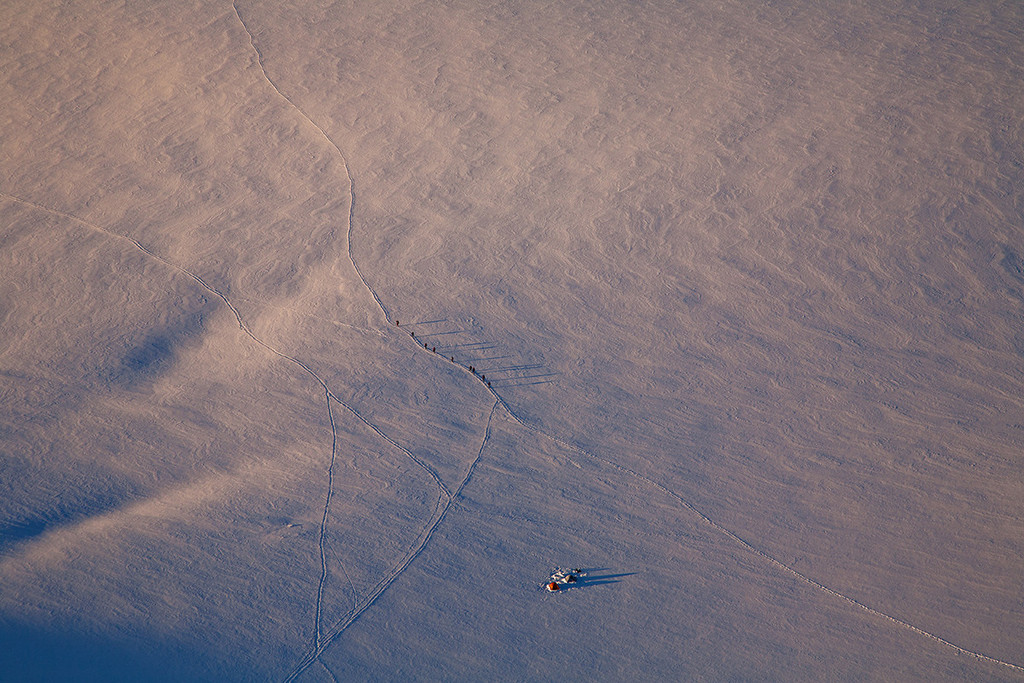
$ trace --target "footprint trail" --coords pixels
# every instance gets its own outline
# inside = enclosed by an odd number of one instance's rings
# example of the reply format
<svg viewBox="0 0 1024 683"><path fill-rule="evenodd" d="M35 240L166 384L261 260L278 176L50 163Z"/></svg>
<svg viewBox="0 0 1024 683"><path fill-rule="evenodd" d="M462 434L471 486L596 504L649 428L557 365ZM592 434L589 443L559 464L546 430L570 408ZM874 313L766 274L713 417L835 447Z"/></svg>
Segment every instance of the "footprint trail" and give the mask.
<svg viewBox="0 0 1024 683"><path fill-rule="evenodd" d="M401 576L428 545L435 532L472 476L490 437L492 420L498 406L496 401L489 414L484 436L477 454L475 458L467 469L454 494L449 493L439 511L436 509L428 525L421 533L417 541L401 561L391 569L355 607L327 632L315 648L307 653L285 680L294 681L313 664L318 661L324 650L367 610L371 607L384 592Z"/></svg>

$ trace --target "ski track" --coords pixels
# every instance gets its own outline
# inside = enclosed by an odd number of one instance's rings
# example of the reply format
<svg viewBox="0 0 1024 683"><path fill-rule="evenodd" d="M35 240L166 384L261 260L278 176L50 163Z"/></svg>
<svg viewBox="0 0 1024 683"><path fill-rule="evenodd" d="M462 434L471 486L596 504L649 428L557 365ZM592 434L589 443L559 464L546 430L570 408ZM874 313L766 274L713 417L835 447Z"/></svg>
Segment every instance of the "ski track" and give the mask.
<svg viewBox="0 0 1024 683"><path fill-rule="evenodd" d="M244 321L240 313L227 296L190 270L160 256L132 237L115 232L58 209L44 206L32 201L14 196L0 191L0 197L37 210L62 217L107 236L129 242L143 254L190 278L204 289L220 299L233 314L240 330L255 343L272 354L299 367L317 382L324 391L328 404L328 413L332 430L332 451L330 465L328 469L328 489L319 537L321 568L315 611L314 651L322 652L325 643L331 640L322 638L322 597L327 574L325 552L325 539L330 503L333 491L333 468L336 456L337 436L336 425L330 403L331 399L342 406L378 436L407 456L432 479L438 488L438 498L425 530L430 526L430 520L437 516L444 498L451 499L451 493L441 479L431 468L408 449L395 441L353 407L334 394L320 375L304 362L278 350L255 335ZM349 578L355 600L357 596ZM348 575L342 562L342 570Z"/></svg>
<svg viewBox="0 0 1024 683"><path fill-rule="evenodd" d="M272 354L299 367L314 379L324 390L332 432L332 450L328 476L328 487L319 536L321 570L316 601L314 645L285 680L293 681L317 661L333 679L338 678L320 659L322 653L386 591L424 550L455 501L471 478L489 439L493 417L499 405L508 416L522 427L584 457L604 464L667 494L713 529L780 571L874 616L911 631L966 656L1021 672L1024 667L968 649L838 591L802 573L754 545L715 521L670 488L641 473L591 452L524 421L495 390L482 381L482 385L494 399L479 452L453 494L434 470L332 392L324 380L306 363L271 346L254 334L228 297L195 273L156 254L134 238L107 229L63 211L1 192L0 196L14 202L65 218L108 236L128 241L142 253L190 278L204 289L220 299L234 316L241 331L254 342ZM337 623L324 634L322 620L322 602L327 573L325 540L333 488L333 475L337 446L336 424L330 403L333 399L381 438L402 452L430 477L438 487L438 499L425 527L402 561L395 565L381 581ZM353 177L344 153L331 137L276 85L266 71L264 59L234 0L231 7L247 36L265 80L304 120L310 124L339 155L349 181L350 201L346 240L348 257L354 271L389 323L391 318L386 306L364 277L352 254L352 233L355 198ZM455 364L477 379L481 378L461 364ZM362 331L371 332L346 323L336 323ZM418 349L432 353L416 343Z"/></svg>
<svg viewBox="0 0 1024 683"><path fill-rule="evenodd" d="M328 571L326 558L325 541L326 532L329 516L331 499L333 494L333 475L337 451L337 432L329 393L326 397L328 414L330 420L332 435L331 457L328 472L328 484L322 519L319 532L319 548L321 564L321 571L316 600L314 646L319 647L321 639L322 627L322 610L324 586L327 578Z"/></svg>
<svg viewBox="0 0 1024 683"><path fill-rule="evenodd" d="M257 58L257 62L265 80L276 92L285 101L310 125L319 133L328 144L336 150L345 170L349 186L350 201L346 239L347 243L347 254L353 269L367 291L384 314L386 320L390 320L390 316L384 304L376 293L366 280L352 256L351 243L351 235L355 205L354 179L348 164L347 157L341 149L319 124L314 121L287 95L282 91L269 75L266 69L263 54L257 46L253 35L244 21L238 8L236 0L232 0L232 8L242 28L248 36L249 43Z"/></svg>
<svg viewBox="0 0 1024 683"><path fill-rule="evenodd" d="M339 680L332 670L322 660L319 662L324 669L330 676L334 683L339 683Z"/></svg>
<svg viewBox="0 0 1024 683"><path fill-rule="evenodd" d="M867 605L804 574L750 543L712 519L670 488L636 471L599 456L524 421L493 388L481 380L481 384L495 399L495 407L500 404L507 415L524 428L592 460L602 463L643 482L667 494L713 529L786 574L871 614L953 649L958 653L1023 672L1024 667L965 648L910 623ZM265 78L278 94L290 104L302 118L312 125L339 154L349 180L350 201L347 236L348 256L354 270L368 292L377 304L388 324L392 323L390 314L378 295L362 274L352 254L352 233L355 203L354 182L345 154L329 135L274 83L267 73L262 52L257 48L252 34L242 19L237 3L233 0L232 5L239 21L246 32ZM359 608L324 640L324 648L361 614L415 557L426 543L451 503L452 495L445 489L449 500L437 521L430 527L424 540L393 576L377 585L363 607ZM286 680L292 680L310 664L303 664ZM411 454L407 453L434 477L440 484L440 480L423 464ZM480 381L479 376L463 365L457 365ZM414 340L417 349L434 354ZM455 492L461 491L466 479ZM384 439L392 440L381 434Z"/></svg>
<svg viewBox="0 0 1024 683"><path fill-rule="evenodd" d="M467 469L454 494L449 494L439 512L436 508L429 522L401 562L394 566L373 588L362 601L333 626L314 650L307 653L285 680L287 682L294 681L312 665L319 660L324 650L367 610L374 605L379 597L407 570L412 563L424 550L456 500L472 476L482 456L491 432L491 422L500 402L495 401L488 416L484 436L477 454L475 458Z"/></svg>

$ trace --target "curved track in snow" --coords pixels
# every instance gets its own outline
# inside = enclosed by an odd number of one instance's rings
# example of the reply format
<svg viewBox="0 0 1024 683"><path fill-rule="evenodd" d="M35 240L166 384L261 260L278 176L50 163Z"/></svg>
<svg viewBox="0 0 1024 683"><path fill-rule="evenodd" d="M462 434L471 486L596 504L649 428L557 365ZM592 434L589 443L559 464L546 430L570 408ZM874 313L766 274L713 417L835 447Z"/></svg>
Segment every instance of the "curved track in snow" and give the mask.
<svg viewBox="0 0 1024 683"><path fill-rule="evenodd" d="M273 355L299 367L314 380L324 392L332 435L332 445L330 463L328 470L328 487L319 537L319 548L321 559L321 570L315 607L314 640L313 650L319 654L334 636L322 637L322 601L324 584L326 580L325 538L333 487L333 468L336 454L337 440L336 424L330 402L333 401L343 407L378 436L403 453L428 475L438 487L438 497L433 511L420 537L428 539L443 515L437 512L442 509L442 501L447 497L449 506L452 495L442 480L431 468L408 449L398 443L346 402L333 393L323 378L306 363L275 348L258 337L245 322L239 311L225 294L208 283L196 273L157 254L132 237L115 232L58 209L44 206L28 200L0 192L0 197L37 210L62 217L107 236L128 242L148 257L191 279L201 287L221 300L234 316L240 330L255 343ZM414 555L403 562L406 567Z"/></svg>
<svg viewBox="0 0 1024 683"><path fill-rule="evenodd" d="M318 587L316 603L314 643L316 647L320 647L322 628L323 594L328 572L325 544L326 533L330 510L330 505L333 494L333 481L337 450L337 432L330 398L328 394L327 399L327 406L332 432L332 440L330 464L328 468L328 480L327 491L318 539L321 564L321 573Z"/></svg>
<svg viewBox="0 0 1024 683"><path fill-rule="evenodd" d="M276 92L283 99L310 125L318 132L329 145L335 149L345 169L349 188L349 210L347 230L347 255L355 273L384 315L386 319L390 321L390 316L385 306L379 297L366 280L352 256L351 243L351 235L355 202L354 180L345 154L341 149L319 124L312 120L289 96L284 93L268 74L262 53L256 44L253 34L243 20L236 1L232 0L232 7L239 22L247 35L251 48L255 52L258 64L265 80Z"/></svg>
<svg viewBox="0 0 1024 683"><path fill-rule="evenodd" d="M324 650L367 610L374 604L377 600L411 564L424 550L465 486L471 478L489 440L492 420L499 404L496 400L489 414L484 436L477 454L453 494L449 493L439 512L436 508L429 524L420 535L417 541L400 562L393 567L373 588L364 598L324 635L315 648L307 653L285 680L294 681L313 664L318 661Z"/></svg>

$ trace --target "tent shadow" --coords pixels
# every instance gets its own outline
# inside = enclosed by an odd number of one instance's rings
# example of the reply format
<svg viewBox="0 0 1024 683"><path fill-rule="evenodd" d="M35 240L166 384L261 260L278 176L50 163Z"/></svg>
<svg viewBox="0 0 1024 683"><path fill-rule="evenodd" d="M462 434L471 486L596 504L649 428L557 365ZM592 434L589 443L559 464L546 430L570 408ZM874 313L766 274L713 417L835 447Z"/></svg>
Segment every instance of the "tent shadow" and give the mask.
<svg viewBox="0 0 1024 683"><path fill-rule="evenodd" d="M569 589L586 588L612 584L621 582L625 577L634 576L638 572L611 573L610 568L582 568L580 573L572 573L577 579L573 582L565 584L565 588Z"/></svg>
<svg viewBox="0 0 1024 683"><path fill-rule="evenodd" d="M621 582L625 577L634 576L636 572L598 574L591 574L589 571L586 575L577 577L577 581L572 584L574 588L587 588L596 586L612 584Z"/></svg>

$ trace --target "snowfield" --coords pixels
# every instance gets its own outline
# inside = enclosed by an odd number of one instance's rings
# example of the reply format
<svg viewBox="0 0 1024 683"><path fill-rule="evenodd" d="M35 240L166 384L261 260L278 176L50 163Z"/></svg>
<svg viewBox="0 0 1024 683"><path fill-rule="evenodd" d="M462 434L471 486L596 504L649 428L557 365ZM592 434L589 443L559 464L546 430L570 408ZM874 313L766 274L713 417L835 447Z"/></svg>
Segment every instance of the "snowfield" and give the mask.
<svg viewBox="0 0 1024 683"><path fill-rule="evenodd" d="M11 0L0 15L0 680L512 680L1024 680L1024 118L1024 5L1014 1L821 3L789 1L343 2ZM578 567L578 581L548 592L554 567Z"/></svg>

